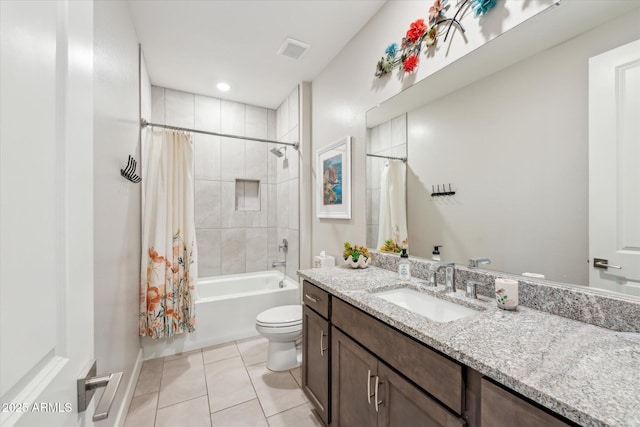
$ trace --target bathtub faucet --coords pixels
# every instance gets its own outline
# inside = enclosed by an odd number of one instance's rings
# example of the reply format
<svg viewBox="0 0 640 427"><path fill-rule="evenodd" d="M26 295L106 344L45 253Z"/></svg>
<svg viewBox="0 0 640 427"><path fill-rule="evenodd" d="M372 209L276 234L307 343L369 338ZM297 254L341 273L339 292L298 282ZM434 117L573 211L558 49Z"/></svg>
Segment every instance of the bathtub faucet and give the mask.
<svg viewBox="0 0 640 427"><path fill-rule="evenodd" d="M280 262L275 261L273 262L272 263L272 268L283 267L287 266L286 265L286 261Z"/></svg>

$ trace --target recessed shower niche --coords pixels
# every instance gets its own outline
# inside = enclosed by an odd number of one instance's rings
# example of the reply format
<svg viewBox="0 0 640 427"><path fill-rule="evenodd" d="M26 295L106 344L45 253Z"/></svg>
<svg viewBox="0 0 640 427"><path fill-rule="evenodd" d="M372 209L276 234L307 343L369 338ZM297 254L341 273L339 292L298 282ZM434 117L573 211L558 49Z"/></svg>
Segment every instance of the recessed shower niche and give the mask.
<svg viewBox="0 0 640 427"><path fill-rule="evenodd" d="M260 180L235 179L235 207L236 211L261 211L260 185Z"/></svg>

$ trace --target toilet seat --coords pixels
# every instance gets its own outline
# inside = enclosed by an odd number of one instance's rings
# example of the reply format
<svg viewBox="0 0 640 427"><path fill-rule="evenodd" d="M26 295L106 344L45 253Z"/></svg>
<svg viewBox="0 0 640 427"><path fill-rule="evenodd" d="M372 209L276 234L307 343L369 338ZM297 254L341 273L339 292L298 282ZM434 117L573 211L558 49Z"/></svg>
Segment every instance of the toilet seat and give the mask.
<svg viewBox="0 0 640 427"><path fill-rule="evenodd" d="M302 305L287 305L272 308L261 312L256 318L256 324L259 326L271 328L286 328L294 326L298 326L302 324Z"/></svg>

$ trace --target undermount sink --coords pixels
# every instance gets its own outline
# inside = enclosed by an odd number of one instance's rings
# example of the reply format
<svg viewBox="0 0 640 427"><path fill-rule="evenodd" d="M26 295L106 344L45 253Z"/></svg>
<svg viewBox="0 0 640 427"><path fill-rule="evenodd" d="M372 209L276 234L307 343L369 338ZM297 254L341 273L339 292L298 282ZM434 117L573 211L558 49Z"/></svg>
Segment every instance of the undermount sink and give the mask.
<svg viewBox="0 0 640 427"><path fill-rule="evenodd" d="M478 311L468 307L464 306L409 288L400 288L374 294L378 297L437 322L448 322L470 316L478 313Z"/></svg>

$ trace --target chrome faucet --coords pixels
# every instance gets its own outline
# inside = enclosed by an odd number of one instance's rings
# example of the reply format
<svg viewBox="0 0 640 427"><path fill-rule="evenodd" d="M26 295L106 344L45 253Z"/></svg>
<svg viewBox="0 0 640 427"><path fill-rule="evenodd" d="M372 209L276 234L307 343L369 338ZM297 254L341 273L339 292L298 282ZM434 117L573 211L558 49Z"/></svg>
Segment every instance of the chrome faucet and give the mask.
<svg viewBox="0 0 640 427"><path fill-rule="evenodd" d="M477 299L477 286L479 285L483 285L483 283L478 281L468 280L466 284L466 297L470 298Z"/></svg>
<svg viewBox="0 0 640 427"><path fill-rule="evenodd" d="M445 268L445 293L456 293L455 286L455 263L444 263L439 265L435 268L435 272L439 271L441 268Z"/></svg>
<svg viewBox="0 0 640 427"><path fill-rule="evenodd" d="M272 268L282 267L286 267L286 261L279 262L275 261L273 261L272 264Z"/></svg>
<svg viewBox="0 0 640 427"><path fill-rule="evenodd" d="M436 273L438 268L438 264L429 264L427 272L428 275L426 285L432 287L433 287L437 286L436 279Z"/></svg>
<svg viewBox="0 0 640 427"><path fill-rule="evenodd" d="M476 268L483 264L491 264L491 260L487 258L469 258L468 265L468 267L472 268Z"/></svg>

